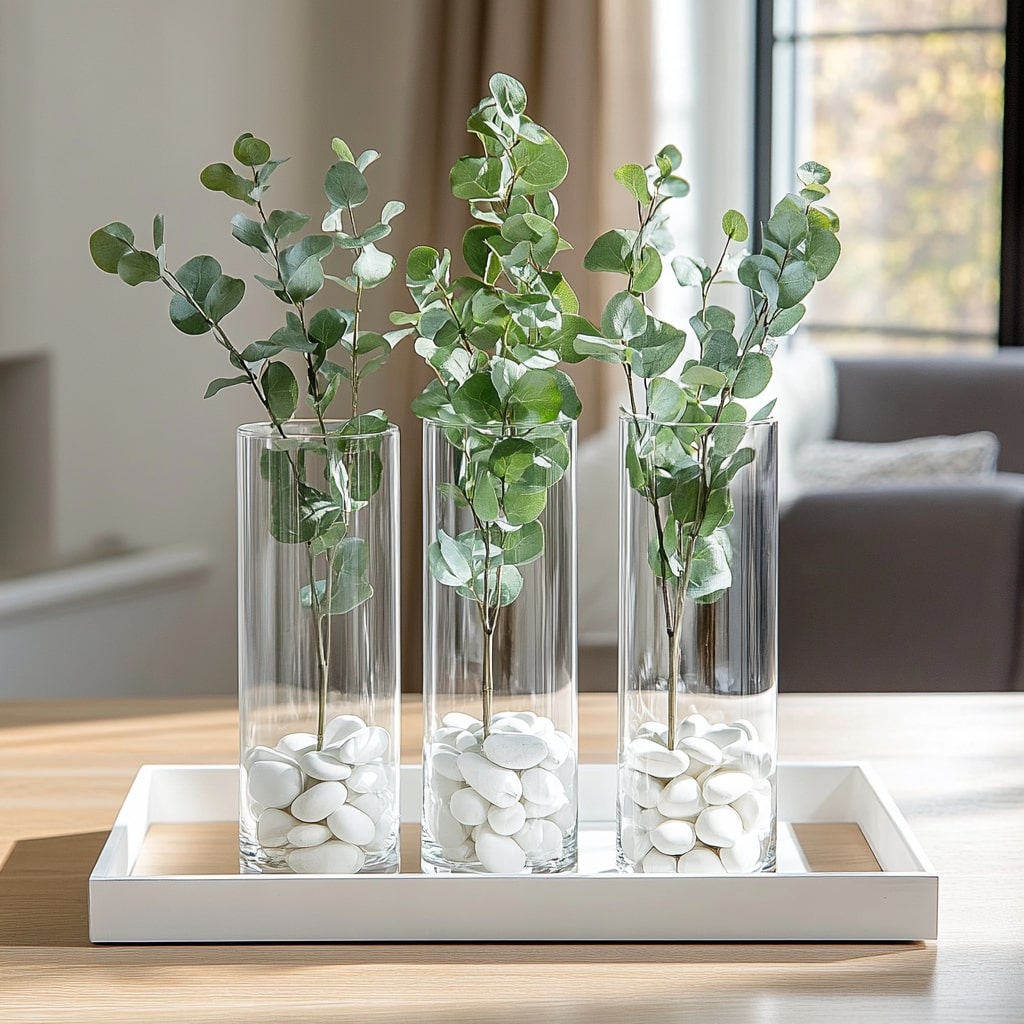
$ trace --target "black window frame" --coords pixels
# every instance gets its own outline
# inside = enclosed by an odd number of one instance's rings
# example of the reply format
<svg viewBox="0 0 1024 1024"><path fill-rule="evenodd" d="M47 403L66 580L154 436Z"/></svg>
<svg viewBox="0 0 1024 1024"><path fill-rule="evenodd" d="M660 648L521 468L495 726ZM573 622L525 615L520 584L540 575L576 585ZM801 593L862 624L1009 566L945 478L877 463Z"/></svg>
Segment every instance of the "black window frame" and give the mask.
<svg viewBox="0 0 1024 1024"><path fill-rule="evenodd" d="M997 322L997 345L1001 348L1024 347L1024 4L1007 0L1005 30L1004 107L1003 111L1000 234L999 303ZM773 128L773 90L775 42L775 0L755 0L754 126L753 132L754 183L753 187L754 243L759 248L761 243L761 226L770 217ZM950 332L949 336L962 340L982 336L966 332ZM943 333L924 329L918 333L931 337ZM918 332L911 328L898 332L906 337Z"/></svg>

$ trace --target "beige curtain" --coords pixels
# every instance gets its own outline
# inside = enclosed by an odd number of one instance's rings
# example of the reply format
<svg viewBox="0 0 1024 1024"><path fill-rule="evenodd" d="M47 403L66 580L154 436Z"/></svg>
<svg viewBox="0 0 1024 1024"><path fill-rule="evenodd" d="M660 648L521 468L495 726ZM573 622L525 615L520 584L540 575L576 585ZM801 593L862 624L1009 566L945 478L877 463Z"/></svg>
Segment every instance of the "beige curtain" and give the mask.
<svg viewBox="0 0 1024 1024"><path fill-rule="evenodd" d="M649 0L377 0L375 4L323 3L311 23L311 66L317 95L337 95L342 110L332 115L366 134L352 143L390 150L380 172L408 207L388 242L400 261L412 245L427 244L459 254L462 234L470 223L465 203L452 198L448 185L449 169L460 155L476 152L476 140L464 130L468 112L486 92L489 75L500 70L521 79L528 91L530 115L556 136L570 157L569 177L559 191L561 234L577 247L557 263L580 297L582 313L595 320L616 282L582 271L582 258L594 237L608 227L629 224L635 213L611 172L625 161L648 162L652 148L651 17ZM409 346L395 356L386 374L370 380L365 390L369 401L385 408L402 429L403 689L421 690L421 619L422 585L420 426L408 405L431 376ZM585 407L579 433L582 438L602 425L609 373L605 364L585 363L570 368ZM397 271L393 282L378 290L375 309L383 319L389 309L413 309ZM339 76L349 84L339 90ZM327 129L338 134L349 127Z"/></svg>

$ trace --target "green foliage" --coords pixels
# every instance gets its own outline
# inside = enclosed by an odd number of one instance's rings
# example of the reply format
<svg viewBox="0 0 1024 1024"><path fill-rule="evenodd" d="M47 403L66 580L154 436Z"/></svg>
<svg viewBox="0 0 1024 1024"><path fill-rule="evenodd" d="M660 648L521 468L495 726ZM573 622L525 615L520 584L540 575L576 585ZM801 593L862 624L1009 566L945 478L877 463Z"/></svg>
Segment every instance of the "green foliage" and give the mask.
<svg viewBox="0 0 1024 1024"><path fill-rule="evenodd" d="M132 229L117 221L95 231L90 238L90 254L98 267L132 285L161 281L171 292L169 315L174 328L187 335L212 334L239 374L210 381L205 398L242 384L251 386L280 438L263 455L261 470L270 492L270 533L279 543L307 545L312 573L315 559L320 561L322 577L303 588L299 598L314 614L319 635L323 617L347 613L371 597L365 541L348 535L352 518L379 490L383 470L379 434L390 426L382 412L358 414L359 382L380 367L408 329L381 334L362 329L360 299L363 290L376 287L391 274L396 261L373 244L391 233L390 223L405 207L398 201L385 202L379 220L359 232L354 211L368 201L369 189L363 170L380 155L369 149L356 160L345 142L336 138L331 146L338 159L326 172L323 189L331 205L323 220L323 231L292 240L311 218L291 209L265 210L263 201L273 172L285 161L272 159L270 145L246 132L236 140L231 151L241 170L224 163L209 164L199 175L202 185L246 204L250 213L236 213L230 220L232 236L270 265L273 276L256 278L285 304L284 322L266 339L236 347L222 322L244 299L245 282L225 274L215 257L199 254L172 272L166 268L163 217L158 215L153 224L154 253L137 247ZM326 440L289 439L287 427L300 402L300 381L281 353L293 353L304 362L304 397L323 428ZM356 295L352 308L327 306L307 318L306 303L321 292L329 279ZM328 433L323 419L343 383L351 395L351 417ZM351 260L349 272L342 278L327 274L323 263L338 249ZM314 453L323 465L322 479L312 479L307 467Z"/></svg>
<svg viewBox="0 0 1024 1024"><path fill-rule="evenodd" d="M454 502L472 528L453 538L441 535L427 554L432 577L478 605L485 632L492 633L497 610L518 598L523 580L517 567L542 556L544 539L538 519L546 506L548 493L568 468L569 454L565 424L578 417L582 408L572 381L557 364L578 361L577 339L600 332L579 314L579 303L564 277L550 265L559 252L569 248L557 227L558 206L552 191L565 179L569 164L558 141L526 115L527 93L516 79L498 73L490 79L490 92L471 113L466 126L481 143L482 155L461 157L452 168L450 182L454 197L468 202L475 223L464 235L461 251L470 275L453 278L450 253L423 246L413 249L406 263L406 281L418 312L392 319L416 326L416 351L427 361L435 377L412 405L417 415L449 425L448 440L458 450L456 483L445 488L444 499Z"/></svg>
<svg viewBox="0 0 1024 1024"><path fill-rule="evenodd" d="M655 319L648 310L646 295L659 276L648 269L657 258L658 271L671 250L663 208L669 199L686 193L685 182L676 173L682 160L676 147L665 147L647 167L627 163L614 174L639 203L639 228L606 230L592 245L583 262L588 270L621 274L627 284L606 303L598 332L581 334L574 343L579 353L622 365L629 387L631 421L625 455L630 485L646 499L657 525L648 554L649 566L665 593L666 630L673 637L683 597L705 604L717 600L731 585L731 551L727 529L733 515L729 486L736 474L754 459L754 450L743 446L747 422L769 416L773 402L751 415L741 402L761 394L770 382L775 338L793 330L806 312L802 300L835 266L840 253L836 215L818 204L828 195L829 169L810 161L797 172L804 189L781 199L765 227L761 252L744 256L738 267L738 280L749 292L751 314L740 330L731 311L709 303L709 291L721 275L730 243L746 241L750 229L741 212L728 210L721 221L726 244L714 269L702 259L678 255L670 263L679 286L700 289L700 310L689 320L698 350L680 364L685 342L684 331ZM637 379L644 383L644 405L637 403ZM678 668L670 665L670 679Z"/></svg>

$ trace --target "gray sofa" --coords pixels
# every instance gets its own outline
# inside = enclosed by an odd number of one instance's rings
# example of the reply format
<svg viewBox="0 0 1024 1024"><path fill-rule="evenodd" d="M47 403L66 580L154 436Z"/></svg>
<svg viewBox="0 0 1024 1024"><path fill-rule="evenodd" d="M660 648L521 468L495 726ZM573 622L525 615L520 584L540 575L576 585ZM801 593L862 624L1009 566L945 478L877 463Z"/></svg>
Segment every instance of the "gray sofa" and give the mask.
<svg viewBox="0 0 1024 1024"><path fill-rule="evenodd" d="M1004 690L1024 688L1022 645L1022 597L1024 593L1024 353L1004 352L995 357L961 357L842 360L838 362L839 407L836 437L841 440L881 442L990 429L1000 439L999 472L991 479L948 485L925 485L804 494L786 509L780 520L779 614L779 678L782 691L871 691Z"/></svg>
<svg viewBox="0 0 1024 1024"><path fill-rule="evenodd" d="M881 442L989 429L1000 439L999 472L991 478L954 484L904 486L803 494L781 511L779 545L779 678L782 691L939 691L1024 689L1024 354L1003 351L997 357L939 357L838 360L837 367L839 398L837 440ZM615 647L583 645L580 651L580 680L584 689L615 689Z"/></svg>

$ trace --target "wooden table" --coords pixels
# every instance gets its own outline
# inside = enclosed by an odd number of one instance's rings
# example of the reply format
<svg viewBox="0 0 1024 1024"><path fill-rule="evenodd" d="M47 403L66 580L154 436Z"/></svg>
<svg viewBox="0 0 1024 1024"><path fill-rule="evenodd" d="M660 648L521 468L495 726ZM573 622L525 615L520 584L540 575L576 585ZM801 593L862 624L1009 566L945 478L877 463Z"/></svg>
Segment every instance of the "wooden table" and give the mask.
<svg viewBox="0 0 1024 1024"><path fill-rule="evenodd" d="M805 945L437 945L92 947L87 938L87 878L134 772L144 762L228 762L235 758L236 715L229 700L176 700L0 703L0 1022L55 1021L82 1024L115 1020L195 1024L229 1021L362 1022L415 1020L437 1022L587 1022L754 1021L961 1022L1024 1021L1024 698L1024 694L784 697L780 709L780 756L786 760L868 760L878 769L940 873L940 937L937 943ZM614 696L594 694L581 699L582 759L605 760L613 753ZM406 755L418 757L419 708L410 703L404 717ZM453 907L453 913L474 913L479 907Z"/></svg>

